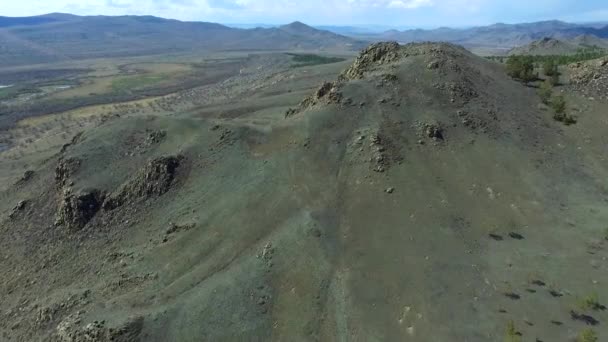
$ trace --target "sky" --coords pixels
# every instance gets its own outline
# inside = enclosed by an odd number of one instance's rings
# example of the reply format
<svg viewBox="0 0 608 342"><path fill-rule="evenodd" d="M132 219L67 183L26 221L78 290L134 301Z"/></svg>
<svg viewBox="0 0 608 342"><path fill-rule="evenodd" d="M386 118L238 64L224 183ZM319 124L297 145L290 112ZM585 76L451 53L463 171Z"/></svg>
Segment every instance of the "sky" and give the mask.
<svg viewBox="0 0 608 342"><path fill-rule="evenodd" d="M81 15L153 15L161 17L192 21L205 21L225 23L250 23L283 24L298 20L313 25L377 25L401 27L422 27L426 28L443 26L462 27L491 24L499 22L512 23L556 19L575 22L608 21L608 0L17 0L0 0L0 16L27 16L55 12L69 13Z"/></svg>

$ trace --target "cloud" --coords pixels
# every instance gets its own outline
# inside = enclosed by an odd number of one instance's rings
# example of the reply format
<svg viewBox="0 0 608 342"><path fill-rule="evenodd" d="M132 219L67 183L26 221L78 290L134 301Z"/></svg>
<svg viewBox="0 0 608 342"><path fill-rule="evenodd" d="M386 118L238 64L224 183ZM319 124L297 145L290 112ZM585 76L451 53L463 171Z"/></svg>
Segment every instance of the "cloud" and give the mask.
<svg viewBox="0 0 608 342"><path fill-rule="evenodd" d="M389 2L387 7L392 8L397 8L408 9L419 8L417 7L432 5L432 1L430 0L393 0Z"/></svg>

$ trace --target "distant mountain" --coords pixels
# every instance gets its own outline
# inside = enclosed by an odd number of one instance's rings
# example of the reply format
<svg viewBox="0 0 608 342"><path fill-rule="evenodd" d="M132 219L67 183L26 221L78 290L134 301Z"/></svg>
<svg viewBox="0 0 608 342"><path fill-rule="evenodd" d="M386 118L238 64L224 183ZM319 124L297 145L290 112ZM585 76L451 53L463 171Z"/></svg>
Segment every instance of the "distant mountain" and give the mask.
<svg viewBox="0 0 608 342"><path fill-rule="evenodd" d="M567 55L576 53L580 48L580 46L574 43L564 41L547 37L542 39L510 50L508 55Z"/></svg>
<svg viewBox="0 0 608 342"><path fill-rule="evenodd" d="M511 49L508 53L510 55L569 55L574 54L583 49L596 48L600 48L604 49L608 48L608 40L602 39L592 35L581 35L572 39L562 40L547 37L522 46Z"/></svg>
<svg viewBox="0 0 608 342"><path fill-rule="evenodd" d="M584 34L576 37L571 41L582 47L597 47L601 48L608 49L608 39L603 39L593 35L588 34Z"/></svg>
<svg viewBox="0 0 608 342"><path fill-rule="evenodd" d="M507 24L499 23L494 25L464 29L442 28L431 30L423 30L419 29L402 31L388 31L376 36L374 40L393 40L401 42L440 41L445 41L460 44L469 48L481 46L485 47L512 48L524 45L546 37L560 39L571 39L581 35L592 35L601 38L608 38L608 26L600 28L552 20L532 23L514 24Z"/></svg>
<svg viewBox="0 0 608 342"><path fill-rule="evenodd" d="M69 14L53 13L51 14L43 15L39 16L25 17L8 17L0 16L0 28L19 26L27 26L38 25L55 22L62 21L66 21L77 17Z"/></svg>
<svg viewBox="0 0 608 342"><path fill-rule="evenodd" d="M270 28L238 29L214 23L198 22L185 22L149 16L89 16L85 17L57 14L36 17L16 18L2 18L4 25L0 30L0 66L35 63L74 59L152 54L186 51L259 50L285 50L289 49L316 50L359 50L365 43L327 31L319 30L299 22L279 27Z"/></svg>

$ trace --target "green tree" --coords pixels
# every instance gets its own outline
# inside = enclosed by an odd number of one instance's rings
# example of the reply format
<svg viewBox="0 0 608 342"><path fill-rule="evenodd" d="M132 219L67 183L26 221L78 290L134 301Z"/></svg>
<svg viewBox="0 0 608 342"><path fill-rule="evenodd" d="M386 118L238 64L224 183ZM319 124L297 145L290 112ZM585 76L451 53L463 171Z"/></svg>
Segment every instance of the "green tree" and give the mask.
<svg viewBox="0 0 608 342"><path fill-rule="evenodd" d="M543 62L543 71L546 76L550 77L556 74L559 74L558 67L558 65L554 59L555 58L549 58Z"/></svg>
<svg viewBox="0 0 608 342"><path fill-rule="evenodd" d="M542 102L543 103L547 105L550 104L553 90L553 85L551 81L547 80L545 80L540 86L538 93Z"/></svg>
<svg viewBox="0 0 608 342"><path fill-rule="evenodd" d="M556 115L564 116L566 111L566 101L564 97L565 96L560 95L559 96L555 96L551 102L551 106L553 109Z"/></svg>
<svg viewBox="0 0 608 342"><path fill-rule="evenodd" d="M510 56L506 62L507 72L510 77L517 79L527 84L528 83L534 81L538 78L538 75L534 73L534 64L532 56Z"/></svg>

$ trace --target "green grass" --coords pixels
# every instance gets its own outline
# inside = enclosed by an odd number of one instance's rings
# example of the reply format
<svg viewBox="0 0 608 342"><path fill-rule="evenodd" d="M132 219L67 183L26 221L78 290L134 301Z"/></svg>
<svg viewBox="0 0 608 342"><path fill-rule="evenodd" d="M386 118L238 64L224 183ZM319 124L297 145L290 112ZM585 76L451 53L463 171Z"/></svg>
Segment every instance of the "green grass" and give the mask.
<svg viewBox="0 0 608 342"><path fill-rule="evenodd" d="M19 85L0 89L0 100L8 100L16 97L22 94L41 93L40 89L34 87L28 86L17 86Z"/></svg>
<svg viewBox="0 0 608 342"><path fill-rule="evenodd" d="M162 81L168 77L161 75L137 75L135 76L129 76L117 78L117 79L112 81L112 90L116 92L127 92L134 89L138 89L153 85Z"/></svg>
<svg viewBox="0 0 608 342"><path fill-rule="evenodd" d="M515 327L515 325L513 321L509 321L505 332L505 337L504 341L507 342L520 342L523 340Z"/></svg>
<svg viewBox="0 0 608 342"><path fill-rule="evenodd" d="M295 68L300 67L317 65L326 64L330 64L344 61L344 58L336 57L332 57L322 56L314 54L301 54L289 53L286 55L292 56L292 60L296 63L291 67Z"/></svg>
<svg viewBox="0 0 608 342"><path fill-rule="evenodd" d="M581 299L579 303L579 307L583 310L597 310L602 307L602 306L599 301L599 295L596 293L592 293Z"/></svg>
<svg viewBox="0 0 608 342"><path fill-rule="evenodd" d="M576 340L576 342L597 342L598 340L597 334L596 334L594 330L588 328L581 331Z"/></svg>

